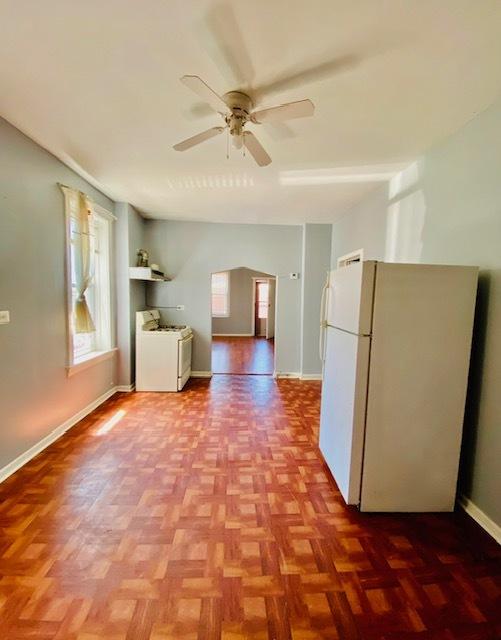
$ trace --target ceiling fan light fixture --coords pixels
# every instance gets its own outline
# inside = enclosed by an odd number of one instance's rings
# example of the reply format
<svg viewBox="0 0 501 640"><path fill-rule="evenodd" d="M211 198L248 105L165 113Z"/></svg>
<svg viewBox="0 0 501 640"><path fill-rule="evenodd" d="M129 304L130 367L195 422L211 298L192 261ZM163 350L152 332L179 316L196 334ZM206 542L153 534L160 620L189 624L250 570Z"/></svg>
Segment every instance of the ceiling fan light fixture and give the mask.
<svg viewBox="0 0 501 640"><path fill-rule="evenodd" d="M222 116L225 123L225 127L215 127L174 145L174 149L178 151L184 151L200 143L205 141L227 129L233 140L233 146L238 149L242 148L248 148L249 152L259 166L266 166L271 163L271 158L256 138L253 133L245 128L248 123L259 125L263 122L278 122L290 119L312 116L315 108L312 102L307 99L255 111L251 98L247 94L237 91L230 91L221 97L214 91L198 76L186 75L181 78L181 82L206 102L211 108ZM229 158L229 143L227 149L227 158Z"/></svg>

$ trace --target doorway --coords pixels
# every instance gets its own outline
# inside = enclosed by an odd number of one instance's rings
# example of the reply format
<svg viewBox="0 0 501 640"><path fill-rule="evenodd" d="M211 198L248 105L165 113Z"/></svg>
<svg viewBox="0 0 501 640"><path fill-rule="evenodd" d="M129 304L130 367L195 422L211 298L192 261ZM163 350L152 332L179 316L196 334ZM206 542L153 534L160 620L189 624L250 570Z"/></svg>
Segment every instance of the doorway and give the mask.
<svg viewBox="0 0 501 640"><path fill-rule="evenodd" d="M253 278L254 284L253 306L254 310L254 328L253 333L255 337L264 337L269 340L274 339L275 331L275 278Z"/></svg>
<svg viewBox="0 0 501 640"><path fill-rule="evenodd" d="M255 375L272 375L274 371L274 350L276 295L276 276L263 272L259 272L245 267L242 267L212 274L211 279L212 349L212 374Z"/></svg>

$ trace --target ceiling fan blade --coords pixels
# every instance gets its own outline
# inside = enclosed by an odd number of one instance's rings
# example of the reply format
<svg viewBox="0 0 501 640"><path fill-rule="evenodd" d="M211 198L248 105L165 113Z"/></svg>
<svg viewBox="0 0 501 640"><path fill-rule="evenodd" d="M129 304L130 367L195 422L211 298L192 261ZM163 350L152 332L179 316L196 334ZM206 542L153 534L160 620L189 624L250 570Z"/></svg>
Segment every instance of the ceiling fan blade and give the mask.
<svg viewBox="0 0 501 640"><path fill-rule="evenodd" d="M179 79L185 85L206 102L216 112L224 114L228 112L228 108L224 100L205 83L202 79L197 76L191 75L186 75Z"/></svg>
<svg viewBox="0 0 501 640"><path fill-rule="evenodd" d="M253 92L253 96L258 99L265 95L302 86L319 81L355 67L361 62L361 57L356 55L344 55L310 67L290 72L267 83L255 88Z"/></svg>
<svg viewBox="0 0 501 640"><path fill-rule="evenodd" d="M234 89L247 89L252 84L255 73L251 58L245 44L244 36L235 15L231 1L217 4L209 10L206 19L208 41L207 46L209 54L220 70L228 79L228 83L239 85Z"/></svg>
<svg viewBox="0 0 501 640"><path fill-rule="evenodd" d="M244 131L244 143L246 148L251 154L256 162L260 166L267 166L272 162L271 158L259 142L252 132L248 131Z"/></svg>
<svg viewBox="0 0 501 640"><path fill-rule="evenodd" d="M225 127L214 127L203 132L189 138L173 146L176 151L184 151L207 140L220 134L224 131Z"/></svg>
<svg viewBox="0 0 501 640"><path fill-rule="evenodd" d="M315 109L314 104L308 99L289 103L269 108L256 111L251 114L252 121L258 123L280 121L304 117L308 117L313 115Z"/></svg>

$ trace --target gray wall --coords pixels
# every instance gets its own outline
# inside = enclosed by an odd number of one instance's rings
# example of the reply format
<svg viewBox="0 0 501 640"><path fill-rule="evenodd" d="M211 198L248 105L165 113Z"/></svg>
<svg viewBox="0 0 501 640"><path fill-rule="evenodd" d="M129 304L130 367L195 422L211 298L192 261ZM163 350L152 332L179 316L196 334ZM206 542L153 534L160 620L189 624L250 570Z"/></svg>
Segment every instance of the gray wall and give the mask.
<svg viewBox="0 0 501 640"><path fill-rule="evenodd" d="M268 274L243 267L236 269L229 270L230 286L230 308L228 317L212 317L212 334L235 335L253 335L253 278L258 277L268 277L274 274Z"/></svg>
<svg viewBox="0 0 501 640"><path fill-rule="evenodd" d="M67 378L66 367L68 359L67 348L65 286L65 224L63 195L58 186L58 181L86 192L95 202L113 212L113 203L54 157L0 118L0 309L11 310L11 323L0 327L0 468L28 449L65 421L115 385L115 360L107 360Z"/></svg>
<svg viewBox="0 0 501 640"><path fill-rule="evenodd" d="M115 208L116 220L116 261L117 301L117 344L119 348L117 372L119 385L129 386L135 381L135 312L145 308L145 282L129 279L129 266L136 266L137 250L144 247L144 220L134 208L127 203L116 203Z"/></svg>
<svg viewBox="0 0 501 640"><path fill-rule="evenodd" d="M302 330L301 334L302 348L302 358L301 371L303 376L315 376L321 373L322 365L319 355L320 307L321 293L330 266L332 225L316 224L305 224L303 228L303 264L301 277L302 283Z"/></svg>
<svg viewBox="0 0 501 640"><path fill-rule="evenodd" d="M289 273L301 271L302 231L300 226L249 225L200 223L146 220L145 241L153 261L162 265L169 276L174 279L170 283L147 283L147 301L150 306L166 306L185 305L185 311L162 310L163 319L169 322L190 324L195 334L192 368L196 371L211 371L211 331L210 286L211 273L246 266L254 270L275 274L277 281L276 367L278 372L298 372L300 365L300 338L301 290L300 281L289 279Z"/></svg>
<svg viewBox="0 0 501 640"><path fill-rule="evenodd" d="M499 397L501 386L501 148L500 142L501 120L501 103L498 103L471 121L457 133L431 150L417 163L392 182L389 189L381 188L344 218L333 225L332 252L333 266L338 256L362 247L366 257L390 261L480 265L481 271L462 456L460 490L495 522L501 526L501 404Z"/></svg>

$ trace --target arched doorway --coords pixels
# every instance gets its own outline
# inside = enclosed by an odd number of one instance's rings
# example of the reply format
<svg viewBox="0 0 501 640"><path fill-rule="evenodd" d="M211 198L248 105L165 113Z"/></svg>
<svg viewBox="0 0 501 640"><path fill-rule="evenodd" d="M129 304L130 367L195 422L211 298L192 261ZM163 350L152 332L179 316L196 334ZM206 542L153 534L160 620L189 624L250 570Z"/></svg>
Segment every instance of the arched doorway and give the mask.
<svg viewBox="0 0 501 640"><path fill-rule="evenodd" d="M245 267L240 267L211 274L212 360L212 374L270 375L274 373L274 353L276 294L276 277L272 274L258 271Z"/></svg>

